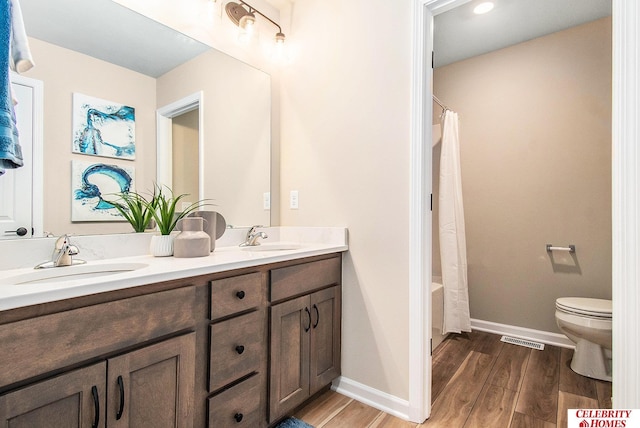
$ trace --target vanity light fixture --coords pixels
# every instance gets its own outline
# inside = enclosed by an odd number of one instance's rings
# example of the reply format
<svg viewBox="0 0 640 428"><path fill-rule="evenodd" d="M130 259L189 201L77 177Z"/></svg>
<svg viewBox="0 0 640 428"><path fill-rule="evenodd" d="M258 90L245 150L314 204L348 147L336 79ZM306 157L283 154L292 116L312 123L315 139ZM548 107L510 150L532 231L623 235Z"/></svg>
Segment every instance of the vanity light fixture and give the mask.
<svg viewBox="0 0 640 428"><path fill-rule="evenodd" d="M475 14L483 14L487 13L493 9L494 7L494 3L490 1L488 2L483 2L477 5L473 10Z"/></svg>
<svg viewBox="0 0 640 428"><path fill-rule="evenodd" d="M239 27L242 33L245 34L240 37L251 37L255 24L256 18L255 14L258 14L270 22L278 28L278 31L275 36L276 47L284 44L285 36L279 24L274 21L247 3L241 0L239 0L239 3L232 2L228 2L225 7L228 16L233 23Z"/></svg>

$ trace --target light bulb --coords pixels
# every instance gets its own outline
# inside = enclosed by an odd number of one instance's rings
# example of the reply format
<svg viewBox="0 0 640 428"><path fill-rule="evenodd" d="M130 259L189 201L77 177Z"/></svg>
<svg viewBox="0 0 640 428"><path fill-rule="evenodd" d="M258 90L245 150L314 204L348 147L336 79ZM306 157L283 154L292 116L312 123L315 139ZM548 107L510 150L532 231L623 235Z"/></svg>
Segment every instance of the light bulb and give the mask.
<svg viewBox="0 0 640 428"><path fill-rule="evenodd" d="M253 33L253 32L255 25L255 16L252 14L248 14L239 19L239 27L249 33Z"/></svg>
<svg viewBox="0 0 640 428"><path fill-rule="evenodd" d="M288 55L285 43L285 35L280 32L275 35L275 43L272 49L271 56L271 60L276 63L283 64L288 62Z"/></svg>
<svg viewBox="0 0 640 428"><path fill-rule="evenodd" d="M484 14L490 11L494 8L494 3L492 2L485 2L478 4L474 9L474 13L477 14Z"/></svg>
<svg viewBox="0 0 640 428"><path fill-rule="evenodd" d="M253 14L249 14L242 17L239 22L239 28L238 39L239 43L244 44L249 44L253 36L255 28L255 17Z"/></svg>

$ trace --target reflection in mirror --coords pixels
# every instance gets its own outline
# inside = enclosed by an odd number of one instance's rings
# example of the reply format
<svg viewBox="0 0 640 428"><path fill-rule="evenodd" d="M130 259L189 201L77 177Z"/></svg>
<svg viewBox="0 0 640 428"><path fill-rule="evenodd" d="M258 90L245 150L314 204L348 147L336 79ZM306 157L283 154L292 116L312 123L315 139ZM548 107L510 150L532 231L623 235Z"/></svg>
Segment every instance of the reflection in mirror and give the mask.
<svg viewBox="0 0 640 428"><path fill-rule="evenodd" d="M171 141L171 135L165 135L171 128L162 123L172 118L174 122L185 113L192 114L194 109L198 109L199 117L191 124L199 124L198 129L188 132L194 140L192 145L200 148L200 173L198 179L201 198L213 199L216 208L226 219L228 224L235 226L249 226L253 224L269 225L269 211L263 204L265 193L269 193L270 153L270 79L268 75L215 50L211 50L157 78L157 102L160 107L158 115L158 183L177 185L175 169L169 163L176 157L164 152L176 147ZM186 74L191 79L183 79ZM184 133L184 127L179 132Z"/></svg>
<svg viewBox="0 0 640 428"><path fill-rule="evenodd" d="M199 119L200 109L198 107L194 109L176 116L172 118L172 122L171 137L172 141L171 148L171 178L172 188L175 193L192 195L193 198L204 199L204 195L200 195L199 174L199 168L194 168L193 165L198 165L200 156L199 151ZM187 199L185 202L191 203L192 201ZM161 182L159 176L157 182Z"/></svg>
<svg viewBox="0 0 640 428"><path fill-rule="evenodd" d="M197 91L203 91L203 102L198 111L199 159L169 161L183 163L185 169L192 173L202 164L199 182L195 197L212 199L229 224L238 225L261 223L268 226L270 211L263 208L263 196L270 189L270 76L109 0L82 2L75 0L21 0L26 30L36 66L21 76L43 83L43 166L35 174L41 174L43 183L43 228L35 237L46 231L58 235L65 233L80 234L131 233L129 223L117 221L94 221L72 222L72 161L109 164L134 170L133 185L140 192L150 191L156 179L156 110ZM72 153L72 100L74 92L135 108L135 160L131 160ZM246 84L251 92L230 93L231 89ZM180 188L189 178L183 177L169 184ZM179 136L172 139L178 144L190 144ZM251 146L243 147L244 142L250 142Z"/></svg>

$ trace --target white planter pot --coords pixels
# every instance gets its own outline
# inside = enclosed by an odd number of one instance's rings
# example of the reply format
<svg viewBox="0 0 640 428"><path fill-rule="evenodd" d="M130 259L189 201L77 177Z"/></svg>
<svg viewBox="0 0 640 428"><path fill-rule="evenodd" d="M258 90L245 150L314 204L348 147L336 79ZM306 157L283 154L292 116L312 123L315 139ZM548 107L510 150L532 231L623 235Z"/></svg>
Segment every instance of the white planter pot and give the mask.
<svg viewBox="0 0 640 428"><path fill-rule="evenodd" d="M174 235L155 235L151 237L150 247L150 251L151 255L158 257L164 257L173 255L173 251Z"/></svg>

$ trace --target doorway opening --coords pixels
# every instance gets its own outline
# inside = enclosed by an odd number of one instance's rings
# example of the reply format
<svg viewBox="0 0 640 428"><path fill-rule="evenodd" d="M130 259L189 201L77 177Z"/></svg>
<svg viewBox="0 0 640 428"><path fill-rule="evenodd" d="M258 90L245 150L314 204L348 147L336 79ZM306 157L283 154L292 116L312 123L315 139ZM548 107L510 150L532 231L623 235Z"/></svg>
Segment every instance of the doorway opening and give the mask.
<svg viewBox="0 0 640 428"><path fill-rule="evenodd" d="M204 133L202 128L203 118L203 92L197 92L157 110L157 185L170 187L176 194L189 194L189 201L185 200L182 204L189 204L204 199L204 167Z"/></svg>

